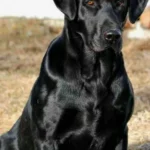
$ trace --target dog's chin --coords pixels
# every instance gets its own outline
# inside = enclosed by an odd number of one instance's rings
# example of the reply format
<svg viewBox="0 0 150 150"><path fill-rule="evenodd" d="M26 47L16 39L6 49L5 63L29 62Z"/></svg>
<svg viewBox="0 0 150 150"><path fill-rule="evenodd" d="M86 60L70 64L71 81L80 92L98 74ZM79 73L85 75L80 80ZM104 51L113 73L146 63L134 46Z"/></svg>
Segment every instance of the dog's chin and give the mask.
<svg viewBox="0 0 150 150"><path fill-rule="evenodd" d="M91 50L97 53L103 52L104 51L111 50L115 53L118 54L116 53L120 53L121 49L122 45L121 47L121 43L115 44L117 45L111 45L113 44L107 45L108 44L101 46L103 45L92 43L91 43L89 47L90 47Z"/></svg>
<svg viewBox="0 0 150 150"><path fill-rule="evenodd" d="M105 51L107 49L95 48L91 48L91 50L97 53Z"/></svg>
<svg viewBox="0 0 150 150"><path fill-rule="evenodd" d="M103 53L105 51L111 51L116 54L119 54L121 51L121 49L112 47L105 47L103 48L91 48L93 49L90 49L96 53Z"/></svg>
<svg viewBox="0 0 150 150"><path fill-rule="evenodd" d="M90 48L90 50L95 51L93 52L99 53L104 51L107 50L107 47L104 47L96 45L96 47L94 44L89 46Z"/></svg>
<svg viewBox="0 0 150 150"><path fill-rule="evenodd" d="M111 50L115 51L116 50L111 47L106 47L96 46L98 47L94 46L96 47L91 47L90 49L95 52L97 53L104 52L104 51Z"/></svg>
<svg viewBox="0 0 150 150"><path fill-rule="evenodd" d="M93 51L97 53L101 52L105 50L105 47L100 46L100 45L93 42L90 42L89 47L91 51Z"/></svg>

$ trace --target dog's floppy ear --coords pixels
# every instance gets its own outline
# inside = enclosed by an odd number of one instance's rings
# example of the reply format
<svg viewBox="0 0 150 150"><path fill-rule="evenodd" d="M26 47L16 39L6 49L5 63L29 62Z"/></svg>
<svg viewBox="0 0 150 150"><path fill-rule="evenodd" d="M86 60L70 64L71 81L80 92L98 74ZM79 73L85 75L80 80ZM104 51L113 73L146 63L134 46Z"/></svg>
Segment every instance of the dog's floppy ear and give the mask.
<svg viewBox="0 0 150 150"><path fill-rule="evenodd" d="M129 0L129 18L131 22L131 23L135 23L137 21L144 10L148 1L149 0Z"/></svg>
<svg viewBox="0 0 150 150"><path fill-rule="evenodd" d="M76 8L77 10L76 5L76 0L54 0L54 2L58 8L62 11L69 20L73 20L75 18L76 14Z"/></svg>

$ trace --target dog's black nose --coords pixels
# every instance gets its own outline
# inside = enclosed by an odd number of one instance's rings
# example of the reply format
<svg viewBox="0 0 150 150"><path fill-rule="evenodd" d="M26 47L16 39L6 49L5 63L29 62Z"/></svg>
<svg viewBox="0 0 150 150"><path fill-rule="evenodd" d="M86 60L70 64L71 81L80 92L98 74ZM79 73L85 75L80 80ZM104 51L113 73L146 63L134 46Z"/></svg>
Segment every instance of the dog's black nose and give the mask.
<svg viewBox="0 0 150 150"><path fill-rule="evenodd" d="M111 30L107 31L104 35L105 40L108 42L113 42L119 40L121 36L121 32L118 30Z"/></svg>

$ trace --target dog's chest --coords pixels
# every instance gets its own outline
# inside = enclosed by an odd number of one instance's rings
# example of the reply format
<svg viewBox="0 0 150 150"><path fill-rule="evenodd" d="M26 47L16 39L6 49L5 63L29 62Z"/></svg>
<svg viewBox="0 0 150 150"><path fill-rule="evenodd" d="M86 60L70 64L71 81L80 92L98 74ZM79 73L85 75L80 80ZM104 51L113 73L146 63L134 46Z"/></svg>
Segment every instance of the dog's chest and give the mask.
<svg viewBox="0 0 150 150"><path fill-rule="evenodd" d="M115 127L119 120L116 120L116 118L120 118L120 114L115 111L112 106L111 103L112 103L109 96L108 99L103 101L104 95L103 93L99 94L97 94L98 87L95 86L96 82L92 82L91 84L87 86L78 84L72 84L60 83L59 88L60 89L56 92L57 98L54 105L59 109L59 115L57 115L57 121L55 129L55 131L53 134L56 139L60 139L63 137L68 137L73 134L74 135L81 135L88 131L89 136L94 136L94 134L98 134L95 136L100 136L100 132L102 135L108 127L109 129L109 127L111 123L111 128Z"/></svg>
<svg viewBox="0 0 150 150"><path fill-rule="evenodd" d="M74 114L73 112L73 115L77 115L78 117L73 119L77 119L75 122L80 120L83 124L90 125L92 125L95 120L95 119L100 121L103 110L105 110L105 113L110 113L109 116L111 118L113 114L113 109L111 104L113 103L111 98L111 94L107 92L109 91L108 90L104 85L98 84L94 81L90 82L92 83L85 85L84 83L83 85L79 84L71 84L61 83L59 87L61 88L57 91L57 103L62 110L62 114L63 113L67 110L67 114L68 113L73 111L77 113Z"/></svg>
<svg viewBox="0 0 150 150"><path fill-rule="evenodd" d="M94 81L89 82L91 83L72 83L60 82L60 84L58 84L59 88L56 93L57 97L57 100L62 107L78 107L78 109L82 109L85 108L88 103L99 103L103 98L105 94L106 93L108 92L106 87L100 82L101 83L97 83Z"/></svg>

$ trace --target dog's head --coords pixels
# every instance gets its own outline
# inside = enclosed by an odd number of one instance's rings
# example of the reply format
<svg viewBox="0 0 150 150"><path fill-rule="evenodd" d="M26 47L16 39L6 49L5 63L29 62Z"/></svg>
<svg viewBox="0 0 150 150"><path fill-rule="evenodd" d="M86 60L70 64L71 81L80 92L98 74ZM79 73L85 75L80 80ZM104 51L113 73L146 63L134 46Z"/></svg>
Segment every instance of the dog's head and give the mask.
<svg viewBox="0 0 150 150"><path fill-rule="evenodd" d="M54 0L54 1L56 5L65 15L66 21L67 21L67 25L71 30L72 34L77 34L81 37L80 41L81 39L84 45L91 50L98 52L105 50L109 48L113 49L116 52L120 51L120 50L122 46L122 33L124 25L126 21L126 17L128 12L129 12L129 18L132 23L135 23L138 19L144 10L148 1L149 0Z"/></svg>

